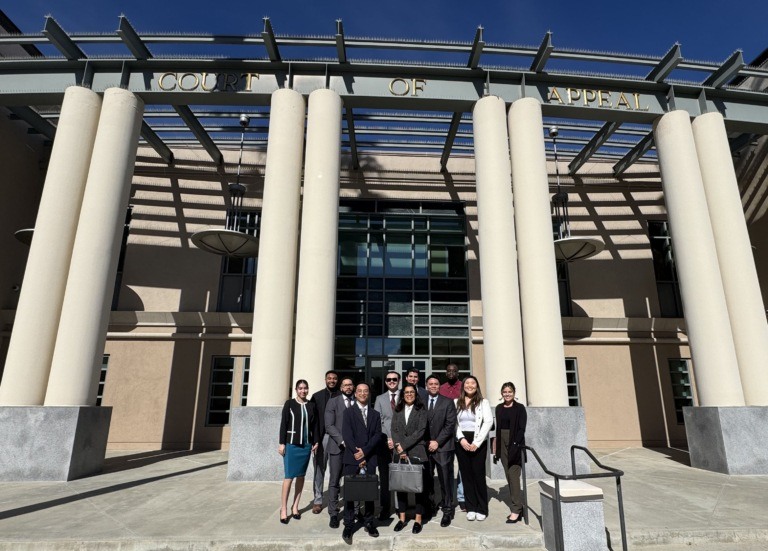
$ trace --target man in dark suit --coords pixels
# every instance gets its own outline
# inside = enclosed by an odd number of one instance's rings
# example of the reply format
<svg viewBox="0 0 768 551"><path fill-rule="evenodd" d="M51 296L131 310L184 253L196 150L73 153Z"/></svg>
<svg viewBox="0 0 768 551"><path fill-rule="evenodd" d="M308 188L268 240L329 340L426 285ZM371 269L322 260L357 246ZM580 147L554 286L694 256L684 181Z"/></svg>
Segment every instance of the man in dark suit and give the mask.
<svg viewBox="0 0 768 551"><path fill-rule="evenodd" d="M388 390L376 398L374 409L381 415L382 431L384 436L379 446L379 455L378 459L380 486L380 510L379 520L383 521L391 516L391 494L389 490L389 476L388 467L392 457L392 449L389 444L391 440L391 423L395 405L399 399L400 393L399 387L400 377L397 371L388 371L385 377L385 384Z"/></svg>
<svg viewBox="0 0 768 551"><path fill-rule="evenodd" d="M426 402L428 429L429 480L430 488L428 488L433 510L437 508L434 489L433 473L436 468L442 497L439 506L443 513L440 525L445 528L450 525L453 512L454 476L454 445L456 432L457 412L453 401L440 394L440 380L435 376L429 376L426 382L428 397Z"/></svg>
<svg viewBox="0 0 768 551"><path fill-rule="evenodd" d="M326 406L329 400L339 394L338 383L338 374L332 370L328 370L325 375L325 388L313 394L310 401L314 403L316 408L317 414L318 424L317 428L319 445L314 455L314 497L312 511L315 514L319 514L322 509L324 477L328 461L328 457L325 451L326 444L324 438L326 433L324 417Z"/></svg>
<svg viewBox="0 0 768 551"><path fill-rule="evenodd" d="M420 372L418 368L414 367L408 369L405 376L405 381L412 384L416 386L420 398L423 403L427 401L427 392L425 388L419 385Z"/></svg>
<svg viewBox="0 0 768 551"><path fill-rule="evenodd" d="M378 412L368 405L370 392L368 384L363 382L358 384L355 390L356 404L344 410L342 427L343 439L345 446L343 454L344 475L352 475L357 474L363 470L370 474L374 474L376 469L378 449L382 435L381 418ZM351 544L352 540L353 527L355 522L355 504L351 501L346 501L344 513L344 529L342 537L346 543ZM366 501L364 505L364 527L371 537L378 537L379 533L374 523L374 501Z"/></svg>
<svg viewBox="0 0 768 551"><path fill-rule="evenodd" d="M341 394L333 398L327 403L324 418L325 427L328 438L326 449L328 455L329 477L329 501L328 510L330 517L329 527L338 528L340 524L338 515L339 511L338 502L340 490L340 480L343 468L344 437L342 433L343 425L343 415L347 408L354 405L354 386L352 378L343 378L340 386Z"/></svg>

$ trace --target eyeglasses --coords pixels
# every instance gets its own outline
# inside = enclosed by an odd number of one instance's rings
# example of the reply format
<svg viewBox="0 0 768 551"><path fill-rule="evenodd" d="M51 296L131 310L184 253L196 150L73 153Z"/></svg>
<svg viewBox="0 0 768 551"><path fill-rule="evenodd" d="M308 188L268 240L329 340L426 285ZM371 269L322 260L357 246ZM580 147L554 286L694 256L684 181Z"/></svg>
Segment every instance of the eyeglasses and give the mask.
<svg viewBox="0 0 768 551"><path fill-rule="evenodd" d="M385 381L388 382L398 382L399 379L397 378L386 378Z"/></svg>

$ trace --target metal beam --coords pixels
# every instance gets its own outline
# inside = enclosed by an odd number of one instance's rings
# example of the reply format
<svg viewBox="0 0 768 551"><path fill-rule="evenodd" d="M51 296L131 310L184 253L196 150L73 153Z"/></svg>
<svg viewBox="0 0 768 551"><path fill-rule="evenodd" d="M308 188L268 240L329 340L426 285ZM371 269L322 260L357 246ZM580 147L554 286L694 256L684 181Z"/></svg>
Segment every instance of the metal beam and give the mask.
<svg viewBox="0 0 768 551"><path fill-rule="evenodd" d="M337 30L335 37L338 58L340 63L347 63L346 45L345 47L343 24L341 19L336 20Z"/></svg>
<svg viewBox="0 0 768 551"><path fill-rule="evenodd" d="M46 16L44 27L42 32L51 43L69 60L75 60L87 58L85 54L51 16Z"/></svg>
<svg viewBox="0 0 768 551"><path fill-rule="evenodd" d="M654 69L652 69L646 77L646 80L657 82L663 82L668 75L675 69L682 60L681 47L679 43L675 43L671 49L665 54Z"/></svg>
<svg viewBox="0 0 768 551"><path fill-rule="evenodd" d="M638 160L644 156L651 148L654 142L652 131L643 138L622 158L614 165L613 170L614 176L619 176Z"/></svg>
<svg viewBox="0 0 768 551"><path fill-rule="evenodd" d="M735 77L738 73L745 65L743 57L743 53L741 50L737 50L715 71L701 84L704 86L710 86L715 88L719 88Z"/></svg>
<svg viewBox="0 0 768 551"><path fill-rule="evenodd" d="M548 31L546 34L535 55L531 65L530 70L534 72L541 72L543 71L547 61L554 49L552 42L552 32Z"/></svg>
<svg viewBox="0 0 768 551"><path fill-rule="evenodd" d="M352 165L353 169L357 169L360 167L358 153L354 121L354 115L351 107L347 106L345 108L345 115L347 123L347 130L348 138L352 160Z"/></svg>
<svg viewBox="0 0 768 551"><path fill-rule="evenodd" d="M144 121L142 121L141 132L141 137L145 139L168 165L172 165L174 161L174 156L171 150L148 124Z"/></svg>
<svg viewBox="0 0 768 551"><path fill-rule="evenodd" d="M263 17L264 25L264 29L261 34L270 61L277 62L281 61L281 59L272 26L269 17Z"/></svg>
<svg viewBox="0 0 768 551"><path fill-rule="evenodd" d="M126 46L131 52L134 57L139 60L145 60L150 59L153 57L150 51L139 36L128 20L125 15L120 15L117 33Z"/></svg>
<svg viewBox="0 0 768 551"><path fill-rule="evenodd" d="M467 67L474 69L479 66L480 59L485 43L483 40L483 26L478 26L473 42L468 62Z"/></svg>
<svg viewBox="0 0 768 551"><path fill-rule="evenodd" d="M447 164L461 120L463 112L455 112L452 117L446 138L446 140L440 162L441 170L446 170Z"/></svg>
<svg viewBox="0 0 768 551"><path fill-rule="evenodd" d="M576 155L576 156L568 166L569 174L575 174L587 161L610 137L619 127L622 123L613 121L609 121L604 124L594 135L586 145Z"/></svg>
<svg viewBox="0 0 768 551"><path fill-rule="evenodd" d="M200 143L206 150L213 160L216 165L220 165L223 160L222 154L214 142L188 106L184 105L176 105L174 108L182 120L186 123L190 130Z"/></svg>
<svg viewBox="0 0 768 551"><path fill-rule="evenodd" d="M51 122L45 119L36 111L29 107L24 106L8 107L11 113L28 124L32 128L50 140L54 140L56 128Z"/></svg>

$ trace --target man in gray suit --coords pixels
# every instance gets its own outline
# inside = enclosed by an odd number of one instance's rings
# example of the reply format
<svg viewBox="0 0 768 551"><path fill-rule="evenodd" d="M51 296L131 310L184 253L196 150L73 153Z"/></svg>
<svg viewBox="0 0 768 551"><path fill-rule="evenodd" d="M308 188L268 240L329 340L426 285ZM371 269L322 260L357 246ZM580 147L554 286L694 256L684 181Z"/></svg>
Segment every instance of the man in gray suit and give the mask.
<svg viewBox="0 0 768 551"><path fill-rule="evenodd" d="M440 525L445 528L450 525L453 513L454 475L454 461L457 414L453 401L439 394L440 388L440 380L435 376L429 376L426 382L428 395L426 403L428 428L429 483L430 487L426 489L429 493L432 509L436 509L438 505L435 500L434 483L432 474L436 468L442 497L439 506L443 513Z"/></svg>
<svg viewBox="0 0 768 551"><path fill-rule="evenodd" d="M324 417L326 433L329 437L326 449L328 455L329 475L329 501L328 510L330 517L329 527L336 528L340 527L339 512L339 505L340 481L342 472L344 445L342 433L344 412L350 405L354 405L354 384L352 378L346 377L341 380L340 388L341 394L330 399L326 405Z"/></svg>
<svg viewBox="0 0 768 551"><path fill-rule="evenodd" d="M382 431L385 436L380 443L378 458L380 485L380 502L381 508L379 520L383 521L389 518L391 514L391 495L389 487L388 467L392 460L391 433L391 425L395 403L399 400L400 394L399 388L400 376L396 371L389 371L384 378L387 391L378 396L375 402L374 408L381 416Z"/></svg>

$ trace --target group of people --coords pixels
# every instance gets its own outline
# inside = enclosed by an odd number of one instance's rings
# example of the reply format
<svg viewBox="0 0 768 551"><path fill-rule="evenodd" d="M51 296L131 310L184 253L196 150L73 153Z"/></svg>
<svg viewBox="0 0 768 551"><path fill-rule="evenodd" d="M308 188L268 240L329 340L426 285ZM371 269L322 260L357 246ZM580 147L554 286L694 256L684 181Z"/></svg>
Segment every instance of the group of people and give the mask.
<svg viewBox="0 0 768 551"><path fill-rule="evenodd" d="M523 515L523 501L520 478L527 417L524 406L515 400L515 386L510 381L501 387L501 402L493 412L474 375L459 381L457 365L448 364L445 383L433 375L426 379L426 388L418 386L419 373L417 369L408 370L401 388L399 372L389 371L384 378L386 390L370 405L370 386L364 382L356 384L351 377L340 378L334 370L325 374L325 387L308 398L309 388L305 380L296 381L296 396L285 403L282 414L278 452L284 457L285 477L283 484L280 521L287 524L291 518L300 519L299 503L309 462L314 457L314 494L312 513L319 514L322 510L325 472L329 470L329 493L328 510L331 529L340 527L339 496L342 476L378 472L380 485L380 522L391 518L392 504L389 480L389 464L393 461L405 461L422 466L423 490L415 494L415 516L411 532L418 534L427 518L442 511L440 527L450 526L457 504L470 521L484 521L488 515L488 490L486 482L486 463L491 433L495 424L495 437L490 445L494 460L502 462L510 489L512 505L506 523L516 523ZM350 544L357 518L355 502L345 501L342 538ZM408 523L406 516L408 493L396 492L396 532L402 531ZM363 526L370 536L379 536L374 515L374 501L365 501L363 508ZM459 462L459 478L454 481L454 458ZM289 493L295 478L294 498L289 509ZM433 483L436 471L438 484Z"/></svg>

